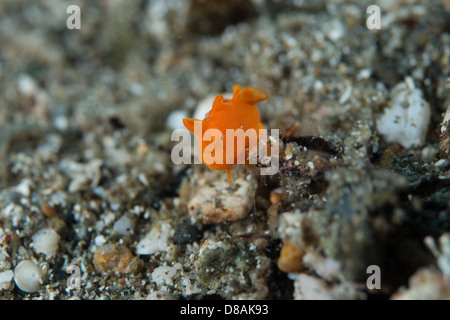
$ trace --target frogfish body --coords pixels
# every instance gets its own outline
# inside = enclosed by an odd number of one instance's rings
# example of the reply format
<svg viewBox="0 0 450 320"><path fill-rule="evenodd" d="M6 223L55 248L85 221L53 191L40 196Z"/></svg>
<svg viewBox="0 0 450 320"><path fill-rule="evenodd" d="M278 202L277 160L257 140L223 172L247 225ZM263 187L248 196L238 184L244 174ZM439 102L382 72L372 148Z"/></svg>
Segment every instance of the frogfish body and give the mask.
<svg viewBox="0 0 450 320"><path fill-rule="evenodd" d="M204 119L200 120L187 118L182 121L188 130L197 135L200 158L205 165L214 170L227 170L228 181L231 183L230 168L237 163L238 157L244 154L245 164L249 164L250 139L245 139L245 145L238 144L236 140L232 144L234 147L233 154L227 147L227 139L226 130L231 129L235 130L242 129L245 133L249 128L254 130L258 133L257 144L259 140L259 130L264 128L260 119L260 113L255 103L265 100L269 97L265 91L257 88L249 87L242 88L238 85L234 85L233 90L233 97L230 99L225 99L222 95L218 95L215 99L211 110L206 114ZM213 158L222 160L209 163L203 155L207 154L208 150ZM211 136L205 136L205 132L209 129L216 129L216 135ZM201 132L194 129L201 124ZM233 159L233 161L227 161L227 157Z"/></svg>

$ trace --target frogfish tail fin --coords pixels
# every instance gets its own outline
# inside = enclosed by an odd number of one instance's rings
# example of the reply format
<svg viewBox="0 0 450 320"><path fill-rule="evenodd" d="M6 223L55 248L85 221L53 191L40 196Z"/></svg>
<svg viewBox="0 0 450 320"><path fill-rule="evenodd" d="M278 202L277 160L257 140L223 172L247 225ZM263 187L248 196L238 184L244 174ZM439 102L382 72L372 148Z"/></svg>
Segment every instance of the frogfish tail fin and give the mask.
<svg viewBox="0 0 450 320"><path fill-rule="evenodd" d="M194 129L195 121L202 121L200 120L188 118L184 118L186 119L183 119L183 123L188 130L193 133L194 133Z"/></svg>

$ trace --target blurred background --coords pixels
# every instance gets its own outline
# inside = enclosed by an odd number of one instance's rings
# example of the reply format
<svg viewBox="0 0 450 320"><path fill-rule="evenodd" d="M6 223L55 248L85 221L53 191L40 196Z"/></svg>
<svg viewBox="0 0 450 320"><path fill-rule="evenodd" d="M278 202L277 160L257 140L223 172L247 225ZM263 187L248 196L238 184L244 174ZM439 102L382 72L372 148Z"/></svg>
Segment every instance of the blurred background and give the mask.
<svg viewBox="0 0 450 320"><path fill-rule="evenodd" d="M212 96L231 92L234 84L261 88L269 93L270 98L259 105L265 128L279 128L283 136L318 136L347 152L338 176L327 176L308 190L304 185L314 175L305 164L314 159L306 157L299 175L293 174L290 165L277 177L260 184L263 191L249 199L264 212L268 208L270 191L280 186L290 210L322 210L332 216L348 217L365 211L373 236L383 223L373 217L384 210L391 219L394 212L411 210L427 221L427 231L417 233L418 238L431 233L437 238L448 226L448 162L441 162L438 172L432 163L448 157L448 137L441 131L443 116L450 101L450 65L449 2L416 0L316 0L97 0L1 0L0 8L0 231L5 238L0 271L12 269L21 259L36 259L52 270L60 270L71 262L85 265L86 280L104 267L93 268L93 253L106 242L121 241L135 254L137 244L156 221L176 221L186 214L186 202L193 196L180 191L189 174L189 166L173 166L170 157L172 130L182 127L183 117L199 117L207 111ZM290 236L282 232L267 244L270 266L254 268L245 298L301 298L290 279L275 267L282 242ZM426 101L429 118L415 134L412 148L407 135L394 138L396 129L381 130L377 123L385 111L395 105L395 98L403 90L418 91L419 101ZM389 265L385 249L367 250L385 243L386 236L365 242L355 236L326 254L342 262L348 279L360 280L370 259L365 254L369 251ZM413 241L414 262L408 254L393 265L392 278L387 280L386 298L404 284L417 268L434 260L420 238ZM378 173L378 169L394 170L410 183L422 183L424 177L444 175L442 184L421 185L432 198L425 206L422 195L404 207L404 186L391 176ZM60 254L51 261L31 250L32 235L44 226L53 228L61 235ZM236 298L243 292L210 284L213 279L190 277L201 282L199 290L180 284L178 289L163 289L174 297L190 297L205 294L214 288L221 297ZM125 285L138 295L124 294L126 298L147 297L160 289L158 282L136 288L138 281L150 277L143 272ZM47 272L45 298L64 295L65 276L56 272ZM190 261L189 254L144 258L145 270L150 270L159 264ZM119 233L112 224L124 215L134 216L142 229L132 223L133 235ZM367 29L367 7L376 4L381 9L381 29ZM65 22L72 14L65 12L70 5L78 5L81 11L81 29L68 29ZM235 233L234 227L225 226L205 232L203 239L216 237L214 232ZM3 291L4 297L17 298L18 290ZM97 298L101 293L85 290L85 298ZM351 234L363 227L355 224L343 234ZM319 173L333 166L325 159ZM273 270L269 280L261 270ZM61 220L47 220L56 215Z"/></svg>

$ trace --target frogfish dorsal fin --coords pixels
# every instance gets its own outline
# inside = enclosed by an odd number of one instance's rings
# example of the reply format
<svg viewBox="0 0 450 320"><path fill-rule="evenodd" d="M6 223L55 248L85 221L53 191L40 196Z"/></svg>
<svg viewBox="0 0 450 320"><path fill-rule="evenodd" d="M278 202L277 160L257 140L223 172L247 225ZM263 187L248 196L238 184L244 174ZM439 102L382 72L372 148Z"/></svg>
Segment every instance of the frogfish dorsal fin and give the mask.
<svg viewBox="0 0 450 320"><path fill-rule="evenodd" d="M254 104L261 101L266 100L269 96L264 90L256 88L250 87L244 87L239 93L239 99L242 101L252 104Z"/></svg>

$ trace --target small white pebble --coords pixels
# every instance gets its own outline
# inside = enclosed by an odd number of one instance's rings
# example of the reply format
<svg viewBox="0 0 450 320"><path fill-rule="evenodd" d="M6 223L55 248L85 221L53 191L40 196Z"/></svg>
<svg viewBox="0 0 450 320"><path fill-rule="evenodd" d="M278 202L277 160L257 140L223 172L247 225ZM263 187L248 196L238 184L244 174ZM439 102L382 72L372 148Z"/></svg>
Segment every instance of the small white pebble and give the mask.
<svg viewBox="0 0 450 320"><path fill-rule="evenodd" d="M344 36L346 31L343 23L337 20L333 20L330 25L330 27L327 35L332 41L336 41L340 39L340 38Z"/></svg>
<svg viewBox="0 0 450 320"><path fill-rule="evenodd" d="M182 284L185 288L185 291L186 295L189 295L201 292L201 289L198 288L197 284L192 284L190 279L186 277L182 279Z"/></svg>
<svg viewBox="0 0 450 320"><path fill-rule="evenodd" d="M53 124L55 128L61 131L66 131L69 127L69 122L68 118L64 115L59 115L54 119Z"/></svg>
<svg viewBox="0 0 450 320"><path fill-rule="evenodd" d="M317 91L319 91L323 89L323 85L324 86L322 81L318 80L316 81L315 81L314 85L314 89Z"/></svg>
<svg viewBox="0 0 450 320"><path fill-rule="evenodd" d="M3 216L9 218L12 223L13 226L18 226L25 215L23 207L12 202L7 205L6 206L3 212Z"/></svg>
<svg viewBox="0 0 450 320"><path fill-rule="evenodd" d="M352 91L352 87L353 86L349 85L341 96L339 100L339 103L342 104L346 103L349 99L351 96Z"/></svg>
<svg viewBox="0 0 450 320"><path fill-rule="evenodd" d="M405 82L409 90L414 90L415 88L414 82L412 78L410 77L405 77Z"/></svg>
<svg viewBox="0 0 450 320"><path fill-rule="evenodd" d="M103 245L105 242L106 244L106 238L102 235L96 236L94 240L95 246L99 247Z"/></svg>
<svg viewBox="0 0 450 320"><path fill-rule="evenodd" d="M177 271L177 269L173 267L165 266L162 266L155 268L153 272L152 273L152 279L156 284L160 286L163 285L173 285L173 281L172 279L175 275Z"/></svg>
<svg viewBox="0 0 450 320"><path fill-rule="evenodd" d="M140 96L143 92L143 86L140 84L136 82L132 82L131 84L130 82L129 90L132 94L136 96Z"/></svg>
<svg viewBox="0 0 450 320"><path fill-rule="evenodd" d="M373 72L369 69L363 69L358 73L357 78L359 80L364 79L368 79L372 73Z"/></svg>
<svg viewBox="0 0 450 320"><path fill-rule="evenodd" d="M379 132L389 143L396 142L401 144L406 148L416 148L421 146L425 143L428 126L430 121L431 111L430 105L424 100L422 91L414 87L414 83L412 79L407 77L404 82L400 83L393 88L391 92L390 107L384 109L384 114L377 120L377 128Z"/></svg>
<svg viewBox="0 0 450 320"><path fill-rule="evenodd" d="M446 166L448 162L447 161L446 159L441 159L437 161L437 163L436 161L434 165L438 168L442 168Z"/></svg>
<svg viewBox="0 0 450 320"><path fill-rule="evenodd" d="M17 192L21 194L21 195L25 197L29 197L30 195L30 187L31 183L30 180L26 179L24 179L15 187Z"/></svg>
<svg viewBox="0 0 450 320"><path fill-rule="evenodd" d="M35 94L37 91L37 86L36 82L30 75L26 74L20 74L18 77L17 83L18 89L21 94L29 96Z"/></svg>
<svg viewBox="0 0 450 320"><path fill-rule="evenodd" d="M169 129L174 130L180 128L185 128L183 123L183 119L188 117L185 111L174 111L167 117L166 121L166 125Z"/></svg>
<svg viewBox="0 0 450 320"><path fill-rule="evenodd" d="M173 266L175 269L180 270L183 268L182 264L180 263L175 263Z"/></svg>
<svg viewBox="0 0 450 320"><path fill-rule="evenodd" d="M14 280L17 286L24 292L33 293L39 290L42 284L42 272L40 268L34 263L30 260L24 260L19 263L14 270Z"/></svg>
<svg viewBox="0 0 450 320"><path fill-rule="evenodd" d="M421 156L422 160L427 161L432 160L434 156L438 151L436 147L427 145L423 148L421 152Z"/></svg>
<svg viewBox="0 0 450 320"><path fill-rule="evenodd" d="M58 249L58 245L59 243L60 237L57 232L50 228L46 229L43 229L33 235L32 239L33 241L31 245L37 253L43 253L48 257L46 258L51 258L55 256Z"/></svg>
<svg viewBox="0 0 450 320"><path fill-rule="evenodd" d="M149 185L149 182L145 175L143 173L139 173L138 178L141 183L146 187L150 186Z"/></svg>
<svg viewBox="0 0 450 320"><path fill-rule="evenodd" d="M107 211L109 212L105 212L102 216L103 219L102 219L106 226L112 224L115 219L115 214L111 211Z"/></svg>
<svg viewBox="0 0 450 320"><path fill-rule="evenodd" d="M148 255L167 250L170 240L173 235L174 231L169 223L163 223L153 226L152 228L139 242L136 247L136 253L139 255Z"/></svg>
<svg viewBox="0 0 450 320"><path fill-rule="evenodd" d="M8 270L6 271L0 272L0 290L8 290L10 287L14 274L12 270Z"/></svg>
<svg viewBox="0 0 450 320"><path fill-rule="evenodd" d="M136 219L124 215L115 222L113 228L119 235L130 235L134 233L134 230L136 226Z"/></svg>

